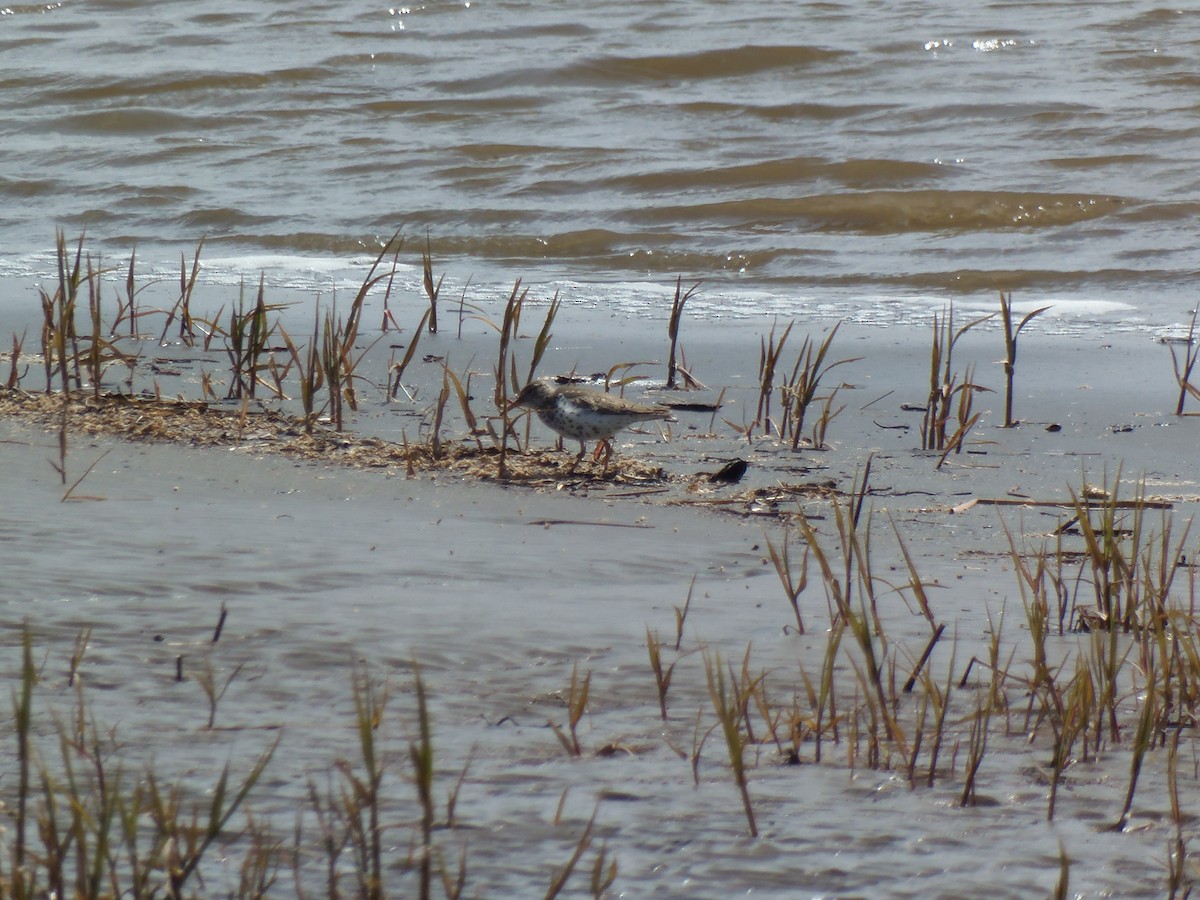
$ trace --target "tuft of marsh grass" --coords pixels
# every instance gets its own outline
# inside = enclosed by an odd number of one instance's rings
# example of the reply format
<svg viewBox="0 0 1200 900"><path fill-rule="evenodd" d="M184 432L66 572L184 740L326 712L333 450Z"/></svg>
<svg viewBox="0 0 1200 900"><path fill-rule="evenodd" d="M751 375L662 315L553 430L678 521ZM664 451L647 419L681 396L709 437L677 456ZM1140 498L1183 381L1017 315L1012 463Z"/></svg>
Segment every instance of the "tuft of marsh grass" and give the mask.
<svg viewBox="0 0 1200 900"><path fill-rule="evenodd" d="M5 381L4 387L9 390L18 387L25 373L21 372L20 359L22 350L27 332L19 336L13 331L12 338L12 349L10 355L9 373Z"/></svg>
<svg viewBox="0 0 1200 900"><path fill-rule="evenodd" d="M124 299L119 298L117 312L109 331L109 337L116 337L122 323L128 320L128 338L135 339L138 335L138 319L140 314L137 308L137 297L142 289L136 286L135 272L136 252L136 243L131 249L124 283L125 293Z"/></svg>
<svg viewBox="0 0 1200 900"><path fill-rule="evenodd" d="M799 576L794 578L789 548L789 536L786 528L781 543L781 550L776 549L769 536L765 537L770 558L795 616L797 633L801 635L805 634L805 627L798 599L807 586L808 562L811 545L806 545Z"/></svg>
<svg viewBox="0 0 1200 900"><path fill-rule="evenodd" d="M972 411L975 394L981 392L990 392L990 389L977 384L974 380L974 367L969 367L962 384L956 384L956 377L952 376L944 387L944 401L947 406L956 396L958 401L954 405L957 428L949 438L945 437L946 418L944 405L942 416L937 422L938 436L943 443L935 449L942 450L936 468L940 469L952 451L955 455L961 453L966 436L981 418L982 413Z"/></svg>
<svg viewBox="0 0 1200 900"><path fill-rule="evenodd" d="M57 375L62 393L69 394L73 377L76 386L80 386L78 340L75 319L80 289L83 280L82 267L84 235L80 235L73 259L67 245L65 233L60 228L56 232L56 258L59 284L52 295L40 286L38 290L43 314L41 347L46 378L46 392L50 393Z"/></svg>
<svg viewBox="0 0 1200 900"><path fill-rule="evenodd" d="M544 900L553 900L562 892L585 854L592 844L596 817L599 811L597 806L574 847L571 856L564 866L554 872ZM590 875L590 891L593 897L599 898L605 896L617 877L619 864L614 856L610 861L607 848L603 845L596 856Z"/></svg>
<svg viewBox="0 0 1200 900"><path fill-rule="evenodd" d="M356 768L348 759L337 760L335 767L341 781L336 790L331 786L323 803L314 785L309 783L310 801L317 813L323 835L330 895L337 896L340 877L339 858L348 851L353 861L352 873L356 896L380 900L386 895L383 874L384 827L381 818L382 784L389 760L376 735L382 726L389 697L387 686L377 686L366 666L356 666L351 678L360 767Z"/></svg>
<svg viewBox="0 0 1200 900"><path fill-rule="evenodd" d="M98 263L94 268L90 253L87 258L87 269L85 277L88 296L88 317L91 332L85 337L86 351L77 351L77 356L82 356L82 361L93 390L93 397L98 400L101 395L103 373L108 366L115 363L124 364L132 368L133 358L120 351L105 331L102 319L101 300L102 271Z"/></svg>
<svg viewBox="0 0 1200 900"><path fill-rule="evenodd" d="M1171 520L1165 510L1156 540L1146 522L1148 500L1144 479L1139 483L1132 501L1124 503L1119 499L1120 475L1120 469L1112 485L1089 489L1086 484L1079 492L1069 487L1075 512L1074 519L1085 542L1084 567L1089 575L1096 600L1095 609L1086 616L1089 627L1119 629L1127 633L1139 626L1151 624L1153 619L1165 613L1166 603L1191 526L1189 519L1178 542L1173 540Z"/></svg>
<svg viewBox="0 0 1200 900"><path fill-rule="evenodd" d="M494 402L501 430L498 436L493 432L493 441L499 447L498 464L498 477L505 480L508 476L507 456L509 436L515 434L512 430L510 395L515 396L525 384L533 380L552 336L551 329L562 303L557 292L552 297L532 352L525 381L521 381L518 374L516 356L512 351L512 343L518 337L521 317L528 297L528 288L521 290L521 282L518 278L508 298L500 325L485 318L484 321L498 332L499 342L495 378Z"/></svg>
<svg viewBox="0 0 1200 900"><path fill-rule="evenodd" d="M229 324L226 334L226 351L231 367L231 378L227 399L255 399L258 384L264 383L262 376L269 366L265 360L270 350L270 340L275 328L269 321L268 314L283 309L281 305L268 305L265 301L265 273L260 273L260 280L253 306L247 309L245 305L245 286L243 281L241 295L235 308L231 309Z"/></svg>
<svg viewBox="0 0 1200 900"><path fill-rule="evenodd" d="M753 428L762 427L764 434L770 434L772 429L771 410L771 401L775 388L775 374L787 339L794 325L793 321L784 329L777 342L775 336L776 323L773 323L769 335L760 339L760 357L758 370L759 392L754 425L746 430L748 439Z"/></svg>
<svg viewBox="0 0 1200 900"><path fill-rule="evenodd" d="M947 445L946 426L951 417L955 394L978 388L969 381L956 387L957 377L952 368L953 350L959 339L974 327L993 318L994 314L982 316L959 328L954 328L954 311L951 303L940 317L935 313L933 318L930 357L930 389L922 429L922 450L944 450ZM964 435L966 429L962 428L960 423L960 430Z"/></svg>
<svg viewBox="0 0 1200 900"><path fill-rule="evenodd" d="M1047 306L1036 309L1026 314L1014 328L1012 313L1012 296L1011 292L1006 296L1002 290L1000 296L1001 313L1005 339L1005 359L1003 363L1005 378L1005 410L1004 427L1011 428L1018 424L1013 418L1013 393L1017 352L1018 337L1028 323L1052 307Z"/></svg>
<svg viewBox="0 0 1200 900"><path fill-rule="evenodd" d="M570 756L579 757L583 754L578 734L578 727L588 707L591 679L590 671L580 681L577 662L573 667L567 698L567 713L568 717L565 729L552 722L548 723L563 747Z"/></svg>
<svg viewBox="0 0 1200 900"><path fill-rule="evenodd" d="M749 741L743 730L744 712L756 683L739 678L730 666L726 683L726 667L717 651L710 654L706 649L703 656L709 695L726 748L735 784L739 792L751 837L758 837L758 831L749 790L745 766L745 749Z"/></svg>
<svg viewBox="0 0 1200 900"><path fill-rule="evenodd" d="M500 423L498 466L497 476L502 480L508 477L507 461L508 441L511 429L509 413L511 408L508 399L511 392L515 397L518 387L515 359L510 359L510 346L516 335L523 306L528 293L528 288L521 290L521 282L518 278L507 300L501 322L498 328L499 338L497 362L495 370L495 385L494 400Z"/></svg>
<svg viewBox="0 0 1200 900"><path fill-rule="evenodd" d="M1086 753L1088 731L1095 708L1097 697L1091 671L1085 662L1078 662L1074 676L1062 692L1055 683L1049 686L1055 695L1064 695L1062 701L1056 701L1057 710L1051 721L1055 733L1050 767L1051 771L1050 789L1047 806L1047 820L1052 821L1055 815L1058 791L1067 768L1072 764L1074 749L1077 743L1081 743Z"/></svg>
<svg viewBox="0 0 1200 900"><path fill-rule="evenodd" d="M793 450L797 450L804 435L805 421L809 410L817 400L817 394L822 380L832 368L858 361L861 357L844 359L828 362L827 356L841 324L839 320L818 346L810 337L805 337L792 370L781 386L781 394L784 410L781 418L780 433L785 439L790 435ZM824 408L814 436L814 448L824 446L824 437L830 421L839 411L832 411L832 401L837 389L825 398Z"/></svg>
<svg viewBox="0 0 1200 900"><path fill-rule="evenodd" d="M971 720L971 726L963 789L960 798L960 805L964 807L975 806L978 800L977 789L978 774L986 753L990 728L991 717L995 708L990 699L985 697L982 691L976 694L976 705L974 714Z"/></svg>
<svg viewBox="0 0 1200 900"><path fill-rule="evenodd" d="M646 633L646 641L650 664L655 680L661 719L665 722L668 718L667 707L667 696L678 660L673 661L670 665L664 668L661 653L662 644L657 633L651 631L647 626Z"/></svg>
<svg viewBox="0 0 1200 900"><path fill-rule="evenodd" d="M229 834L231 825L273 757L278 740L257 761L240 781L233 781L231 766L227 763L203 800L188 801L181 785L165 785L159 772L150 767L139 777L130 779L119 765L111 765L113 748L86 713L82 685L77 683L77 712L70 723L56 722L58 755L43 759L33 748L33 694L38 678L32 655L32 635L28 626L23 630L21 687L14 700L14 725L17 747L17 783L11 844L7 835L0 873L0 895L18 900L47 896L156 896L179 897L191 895L191 884L201 880L200 865L216 841ZM263 860L254 879L262 885L270 880L270 864Z"/></svg>
<svg viewBox="0 0 1200 900"><path fill-rule="evenodd" d="M701 282L696 282L686 292L682 290L682 276L678 276L670 314L668 321L668 335L670 344L666 380L665 385L668 390L674 390L677 386L677 373L682 372L685 381L689 387L695 386L696 382L686 368L681 368L677 362L677 347L683 311L687 302L699 288Z"/></svg>
<svg viewBox="0 0 1200 900"><path fill-rule="evenodd" d="M208 702L208 716L206 729L210 731L214 728L218 706L230 686L240 673L244 664L238 664L225 678L223 683L218 684L218 677L210 654L204 654L202 667L195 677L197 682L202 689Z"/></svg>
<svg viewBox="0 0 1200 900"><path fill-rule="evenodd" d="M321 364L320 353L320 311L315 309L313 333L310 340L302 352L294 343L281 322L278 327L297 374L305 432L311 435L315 422L321 411L316 405L318 394L324 384L324 368Z"/></svg>
<svg viewBox="0 0 1200 900"><path fill-rule="evenodd" d="M90 643L93 629L89 627L79 632L76 637L72 654L70 659L67 683L68 687L74 687L77 675L87 649Z"/></svg>
<svg viewBox="0 0 1200 900"><path fill-rule="evenodd" d="M192 264L189 272L186 258L181 252L180 263L180 289L179 296L167 314L166 321L158 341L160 345L164 345L169 331L177 316L179 319L179 338L187 346L193 346L195 338L195 322L191 310L191 301L200 268L200 256L206 239L202 236L194 252ZM132 277L132 260L130 278Z"/></svg>
<svg viewBox="0 0 1200 900"><path fill-rule="evenodd" d="M451 370L447 364L442 364L443 373L442 386L433 406L426 417L430 424L428 444L431 457L435 460L441 459L442 453L442 442L441 433L446 407L451 395ZM465 397L465 392L461 395Z"/></svg>

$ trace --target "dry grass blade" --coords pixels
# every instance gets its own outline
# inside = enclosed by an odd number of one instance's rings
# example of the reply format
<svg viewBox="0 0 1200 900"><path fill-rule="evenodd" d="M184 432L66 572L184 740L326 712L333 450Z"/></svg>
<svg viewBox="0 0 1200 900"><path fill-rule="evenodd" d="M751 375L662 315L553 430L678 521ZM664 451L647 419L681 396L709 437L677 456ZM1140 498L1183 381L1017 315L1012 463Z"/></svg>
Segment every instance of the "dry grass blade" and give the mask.
<svg viewBox="0 0 1200 900"><path fill-rule="evenodd" d="M105 450L97 459L92 462L82 474L70 486L64 493L60 499L60 502L65 502L69 500L93 500L102 498L92 497L75 496L74 491L87 477L95 468L104 457L107 456L110 450Z"/></svg>
<svg viewBox="0 0 1200 900"><path fill-rule="evenodd" d="M1184 361L1182 365L1177 357L1174 344L1169 342L1167 346L1170 352L1176 381L1180 389L1175 414L1178 416L1183 415L1185 401L1188 394L1200 400L1200 390L1191 381L1192 372L1197 360L1200 356L1200 344L1197 343L1196 334L1197 319L1200 314L1200 304L1193 309L1186 340L1186 349L1184 353Z"/></svg>
<svg viewBox="0 0 1200 900"><path fill-rule="evenodd" d="M395 277L399 267L398 258L403 246L403 239L396 240L400 231L396 231L392 241L387 242L389 246L394 243L395 247L392 254L392 262L387 276L387 283L382 300L382 310L381 331L385 333L392 327L399 329L399 325L390 308L390 303L395 282Z"/></svg>
<svg viewBox="0 0 1200 900"><path fill-rule="evenodd" d="M393 366L391 378L392 382L389 397L394 400L403 386L402 380L405 371L414 357L431 311L427 309L423 311L420 321L413 332L413 336L400 363ZM411 393L408 398L412 399Z"/></svg>
<svg viewBox="0 0 1200 900"><path fill-rule="evenodd" d="M510 354L510 346L517 333L521 312L529 289L521 290L521 283L519 278L515 283L506 303L501 326L495 377L494 402L501 422L500 449L498 460L498 477L502 480L508 478L507 456L510 431L509 404L508 400L510 389L514 391L519 387L516 383L515 361Z"/></svg>
<svg viewBox="0 0 1200 900"><path fill-rule="evenodd" d="M946 626L942 624L936 627L921 656L918 660L909 678L903 688L903 693L911 693L936 645L943 635Z"/></svg>
<svg viewBox="0 0 1200 900"><path fill-rule="evenodd" d="M385 243L373 261L351 304L350 311L344 324L343 344L352 345L360 330L362 313L368 293L381 281L393 278L396 270L398 255L403 245L403 240L400 236L402 230L398 228ZM377 274L379 268L388 252L392 252L392 265L389 271Z"/></svg>
<svg viewBox="0 0 1200 900"><path fill-rule="evenodd" d="M551 329L561 305L557 290L552 299L541 328L535 342L526 380L526 384L533 380L552 337Z"/></svg>
<svg viewBox="0 0 1200 900"><path fill-rule="evenodd" d="M674 649L676 652L680 652L684 628L688 612L689 612L697 576L693 574L683 607L675 606L674 608L676 627L676 638Z"/></svg>
<svg viewBox="0 0 1200 900"><path fill-rule="evenodd" d="M909 575L909 580L904 587L910 590L922 614L936 631L938 627L925 590L925 584L919 576L913 559L889 510L887 511L888 519L895 535Z"/></svg>
<svg viewBox="0 0 1200 900"><path fill-rule="evenodd" d="M453 386L455 392L458 399L469 434L475 438L477 449L482 452L483 448L482 442L479 438L479 430L477 418L470 407L470 395L467 387L454 371L445 366L445 375ZM468 385L471 380L468 376Z"/></svg>
<svg viewBox="0 0 1200 900"><path fill-rule="evenodd" d="M1130 777L1126 798L1119 818L1112 829L1116 831L1123 831L1128 821L1129 814L1132 808L1136 789L1146 755L1155 740L1160 701L1156 672L1152 667L1145 675L1146 691L1131 748Z"/></svg>
<svg viewBox="0 0 1200 900"><path fill-rule="evenodd" d="M429 713L425 687L419 666L414 662L414 683L418 707L418 737L409 744L409 755L421 810L420 897L424 900L429 897L432 880L433 831L435 818L435 804L433 793L435 771L431 721ZM372 846L372 862L373 880L380 885L379 896L383 897L382 884L382 844Z"/></svg>
<svg viewBox="0 0 1200 900"><path fill-rule="evenodd" d="M441 432L446 407L451 393L450 370L447 366L443 365L443 381L442 386L429 417L431 418L429 441L430 452L433 459L438 460L442 455Z"/></svg>
<svg viewBox="0 0 1200 900"><path fill-rule="evenodd" d="M422 254L423 286L429 302L429 311L428 326L430 333L438 333L437 306L441 288L445 275L440 276L435 286L433 278L431 248L429 238L427 234L427 245Z"/></svg>
<svg viewBox="0 0 1200 900"><path fill-rule="evenodd" d="M975 413L962 422L952 436L945 443L935 468L940 469L944 464L951 453L961 452L962 443L967 434L981 418L982 413Z"/></svg>
<svg viewBox="0 0 1200 900"><path fill-rule="evenodd" d="M1066 852L1065 847L1060 838L1059 845L1059 859L1060 863L1059 872L1059 878L1056 884L1053 896L1054 900L1066 900L1072 895L1069 889L1070 863L1070 859Z"/></svg>
<svg viewBox="0 0 1200 900"><path fill-rule="evenodd" d="M808 550L812 552L820 568L828 599L831 606L831 617L835 622L844 620L848 612L846 596L842 584L834 573L831 560L819 543L817 534L802 510L797 517L797 523L806 542Z"/></svg>

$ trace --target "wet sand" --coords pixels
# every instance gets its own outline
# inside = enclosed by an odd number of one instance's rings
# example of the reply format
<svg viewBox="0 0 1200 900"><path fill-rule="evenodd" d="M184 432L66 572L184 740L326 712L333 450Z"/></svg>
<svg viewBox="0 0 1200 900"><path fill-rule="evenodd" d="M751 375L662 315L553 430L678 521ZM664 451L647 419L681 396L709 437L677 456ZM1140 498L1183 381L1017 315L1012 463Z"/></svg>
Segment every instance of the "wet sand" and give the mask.
<svg viewBox="0 0 1200 900"><path fill-rule="evenodd" d="M947 634L928 662L940 682L956 681L1004 611L1000 642L1016 673L1028 670L1025 618L1001 520L1036 546L1065 518L1062 507L969 505L971 499L1069 500L1069 489L1121 479L1124 496L1144 477L1147 493L1171 501L1176 541L1199 501L1192 463L1200 421L1173 416L1176 393L1168 351L1147 336L1108 337L1047 320L1021 338L1015 429L1001 429L1003 335L994 327L975 329L955 348L956 371L976 364L981 421L939 470L937 453L919 450L920 406L928 393L928 332L842 326L831 355L864 358L829 373L846 409L829 424L827 449L793 451L769 437L741 438L729 424L753 419L759 344L771 321L684 322L683 339L690 370L708 387L682 399L724 399L719 415L680 413L668 436L655 429L619 437L617 459L662 469L661 478L631 482L565 474L510 485L457 472L419 471L282 455L265 439L202 447L71 433L68 480L99 460L67 503L56 471L57 436L16 416L0 421L5 473L0 491L7 606L3 669L19 673L20 628L29 624L44 671L37 693L44 756L53 750L51 710L69 711L76 698L65 677L77 633L91 629L81 680L101 730L112 729L129 769L151 763L164 779L211 785L227 758L243 770L279 736L280 746L249 807L289 835L311 780L326 786L338 759L356 760L351 677L356 665L391 687L381 733L392 760L384 780L389 876L397 895L411 889L415 875L403 871L418 813L406 753L416 728L413 665L419 664L431 700L440 808L468 760L453 827L436 833L448 861L467 846L467 893L507 897L543 892L596 811L596 838L572 884L581 890L601 842L621 867L615 889L628 896L845 895L910 897L1047 895L1059 880L1059 843L1071 860L1070 891L1083 895L1158 896L1164 891L1170 823L1163 750L1151 752L1125 832L1102 830L1118 819L1130 772L1127 746L1112 746L1070 770L1054 823L1046 823L1047 736L1022 733L1025 693L1012 683L979 774L979 805L958 807L970 722L954 721L936 786L910 789L901 766L849 769L842 751L814 765L810 740L790 766L770 741L748 749L749 785L761 836L752 840L718 733L705 741L695 786L689 759L699 710L701 735L714 723L701 648L760 672L780 709L805 694L799 672L820 673L831 619L815 565L801 603L808 631L801 636L767 553L767 540L804 554L790 519L802 508L833 554L837 538L827 490L847 492L871 456L872 570L897 585L909 578L889 518L902 535ZM603 371L621 360L656 360L636 371L662 381L666 325L565 309L541 373ZM410 369L416 402L384 403L368 389L353 432L394 442L421 440L421 416L442 382L433 360ZM902 681L929 638L930 626L900 593L881 592L888 656ZM420 351L477 371L476 405L487 408L494 338L476 326L476 335L424 338ZM163 394L195 391L200 368L221 369L220 355L173 348L159 352ZM563 726L573 667L592 676L580 758L568 757L548 722ZM678 660L663 723L647 654L647 628L662 638L666 663ZM714 487L702 475L739 456L751 464L742 484ZM211 730L199 676L207 666L226 687ZM209 885L236 875L235 845L204 864ZM828 323L797 326L783 358L790 367L804 331L819 339ZM695 578L679 654L674 651L676 616ZM1053 653L1069 658L1086 636L1052 636ZM1179 775L1186 808L1198 781L1189 762ZM387 341L373 349L363 371L385 371ZM533 422L532 446L551 450L554 436ZM854 685L848 636L839 672ZM1190 570L1180 569L1175 593L1186 600ZM228 612L219 642L211 640L223 604ZM444 436L462 439L460 420L450 419ZM968 705L987 678L960 692ZM1180 752L1193 759L1190 728ZM322 862L310 847L310 876Z"/></svg>

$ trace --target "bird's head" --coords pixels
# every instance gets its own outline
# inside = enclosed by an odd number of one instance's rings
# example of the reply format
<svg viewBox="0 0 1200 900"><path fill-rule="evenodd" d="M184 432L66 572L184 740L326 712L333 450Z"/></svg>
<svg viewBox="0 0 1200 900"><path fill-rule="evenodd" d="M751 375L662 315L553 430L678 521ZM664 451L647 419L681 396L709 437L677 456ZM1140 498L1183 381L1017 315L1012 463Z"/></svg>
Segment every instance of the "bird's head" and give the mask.
<svg viewBox="0 0 1200 900"><path fill-rule="evenodd" d="M536 410L543 409L552 404L555 397L555 389L549 384L543 381L530 381L512 402L509 407L524 407Z"/></svg>

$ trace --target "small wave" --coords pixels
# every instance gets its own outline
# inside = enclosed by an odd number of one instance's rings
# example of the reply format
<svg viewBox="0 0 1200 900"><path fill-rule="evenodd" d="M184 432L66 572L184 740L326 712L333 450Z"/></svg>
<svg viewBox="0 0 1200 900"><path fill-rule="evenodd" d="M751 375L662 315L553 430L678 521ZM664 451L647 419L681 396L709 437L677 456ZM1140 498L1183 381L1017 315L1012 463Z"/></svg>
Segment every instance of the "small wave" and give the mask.
<svg viewBox="0 0 1200 900"><path fill-rule="evenodd" d="M560 67L537 67L523 61L521 68L489 73L481 77L454 80L441 85L451 95L466 92L499 96L518 86L532 86L541 90L547 84L613 87L613 85L673 82L745 77L769 71L802 69L843 55L842 51L802 46L740 46L682 54L657 54L641 56L610 55L587 57Z"/></svg>
<svg viewBox="0 0 1200 900"><path fill-rule="evenodd" d="M64 133L102 135L142 135L186 132L203 133L217 124L215 120L205 117L194 117L157 109L141 108L127 108L78 113L60 117L53 122L54 129ZM39 127L44 129L47 123L42 123Z"/></svg>
<svg viewBox="0 0 1200 900"><path fill-rule="evenodd" d="M900 160L874 159L854 159L835 161L817 157L792 157L734 166L638 173L615 177L601 183L606 187L649 193L665 190L694 189L702 187L722 188L756 186L770 187L824 180L852 187L890 185L936 179L947 175L946 167L933 163L918 163Z"/></svg>
<svg viewBox="0 0 1200 900"><path fill-rule="evenodd" d="M642 211L639 218L644 222L681 221L698 218L751 228L803 225L819 231L882 234L928 231L985 231L1002 229L1057 227L1111 215L1130 203L1126 198L1080 194L916 190L821 194L793 199L756 198L696 205L688 208L658 207Z"/></svg>
<svg viewBox="0 0 1200 900"><path fill-rule="evenodd" d="M257 91L269 88L274 80L296 82L327 77L328 73L318 68L311 68L306 71L297 69L271 74L232 72L198 72L175 76L162 74L155 78L113 78L91 77L59 80L51 87L37 93L37 103L42 105L60 103L66 105L92 103L175 94L192 94L205 97L228 91Z"/></svg>
<svg viewBox="0 0 1200 900"><path fill-rule="evenodd" d="M17 199L26 199L45 196L52 196L64 189L63 185L56 180L44 179L11 179L0 176L0 197L5 197Z"/></svg>
<svg viewBox="0 0 1200 900"><path fill-rule="evenodd" d="M734 78L754 75L773 70L792 70L839 58L845 54L841 51L805 46L740 46L707 50L684 54L662 54L643 56L606 56L587 59L558 73L568 79L577 78L586 82L624 82Z"/></svg>
<svg viewBox="0 0 1200 900"><path fill-rule="evenodd" d="M256 225L270 224L276 221L273 217L254 216L235 208L227 207L196 209L175 217L174 222L187 230L211 230L224 231Z"/></svg>
<svg viewBox="0 0 1200 900"><path fill-rule="evenodd" d="M824 122L844 120L870 114L876 114L888 111L891 107L885 104L839 104L812 102L778 103L774 104L756 104L751 97L736 103L709 100L679 103L679 109L690 114L710 117L716 120L745 116L757 118L771 122L786 121L805 121Z"/></svg>

